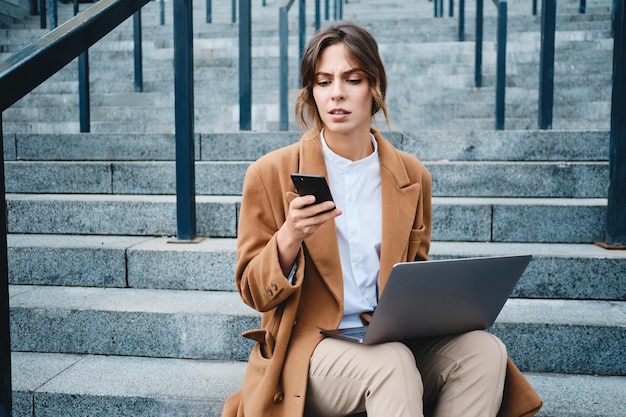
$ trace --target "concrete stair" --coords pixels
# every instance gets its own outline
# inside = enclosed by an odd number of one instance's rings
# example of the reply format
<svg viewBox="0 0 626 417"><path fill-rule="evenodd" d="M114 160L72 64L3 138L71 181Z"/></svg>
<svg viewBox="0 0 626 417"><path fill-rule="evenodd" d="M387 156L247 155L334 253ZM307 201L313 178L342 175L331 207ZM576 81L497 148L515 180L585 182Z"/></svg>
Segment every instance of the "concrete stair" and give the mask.
<svg viewBox="0 0 626 417"><path fill-rule="evenodd" d="M242 304L233 282L237 220L243 176L249 164L263 154L298 140L298 131L277 132L277 6L284 2L268 0L265 9L254 1L254 132L238 132L236 26L230 23L230 2L214 2L214 24L202 24L204 4L196 4L195 44L196 82L196 176L198 233L208 238L196 244L176 242L171 19L171 3L166 3L166 26L158 25L158 2L151 2L144 11L145 93L133 92L131 26L125 24L92 49L92 134L78 134L76 69L71 64L3 114L13 363L14 416L219 416L225 398L240 387L250 344L239 333L257 326L260 315ZM393 120L400 130L385 134L398 147L421 158L433 174L434 229L432 259L528 253L535 257L491 330L505 341L512 357L546 402L540 417L623 417L626 413L626 251L608 251L593 244L604 239L608 179L608 129L611 57L610 10L604 1L587 1L587 15L577 14L577 0L559 2L554 131L536 131L538 18L530 15L530 3L510 2L509 87L507 91L507 131L493 132L495 8L485 1L484 88L473 88L473 42L455 43L456 20L432 18L432 3L351 1L345 6L345 17L368 26L378 37L391 82L388 99ZM10 53L43 32L26 22L2 35L2 51ZM467 4L468 33L473 21L473 2ZM292 58L298 42L292 36ZM290 79L293 100L297 85Z"/></svg>

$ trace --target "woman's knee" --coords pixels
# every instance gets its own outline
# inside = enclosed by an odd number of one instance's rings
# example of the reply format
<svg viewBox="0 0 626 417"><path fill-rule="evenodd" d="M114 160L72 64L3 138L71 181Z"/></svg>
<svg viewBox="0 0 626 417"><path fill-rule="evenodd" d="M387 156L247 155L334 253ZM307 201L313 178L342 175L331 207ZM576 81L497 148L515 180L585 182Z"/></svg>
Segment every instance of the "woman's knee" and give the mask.
<svg viewBox="0 0 626 417"><path fill-rule="evenodd" d="M507 352L506 346L497 336L485 331L475 331L467 334L464 343L469 350L468 355L471 359L465 364L471 368L478 369L486 375L490 374L497 379L504 373L506 368Z"/></svg>

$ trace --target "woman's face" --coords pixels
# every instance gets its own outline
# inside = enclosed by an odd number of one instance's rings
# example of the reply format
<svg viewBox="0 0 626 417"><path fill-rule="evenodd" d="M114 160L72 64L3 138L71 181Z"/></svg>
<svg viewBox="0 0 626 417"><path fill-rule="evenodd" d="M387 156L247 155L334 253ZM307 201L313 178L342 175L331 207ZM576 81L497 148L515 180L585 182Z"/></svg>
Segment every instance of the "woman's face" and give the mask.
<svg viewBox="0 0 626 417"><path fill-rule="evenodd" d="M347 49L343 43L339 43L327 47L322 52L318 60L313 88L313 96L321 119L327 131L345 135L352 133L357 129L369 129L371 123L372 97L369 84L363 72L352 64Z"/></svg>

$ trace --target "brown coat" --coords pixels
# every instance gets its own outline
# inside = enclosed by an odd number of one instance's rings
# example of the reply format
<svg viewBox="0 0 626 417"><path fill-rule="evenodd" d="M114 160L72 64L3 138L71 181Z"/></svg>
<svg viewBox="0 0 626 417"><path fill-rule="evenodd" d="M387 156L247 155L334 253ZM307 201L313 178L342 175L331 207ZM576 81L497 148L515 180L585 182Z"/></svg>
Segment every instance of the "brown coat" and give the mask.
<svg viewBox="0 0 626 417"><path fill-rule="evenodd" d="M261 328L247 332L243 335L257 342L250 355L242 389L226 401L222 417L296 417L303 416L308 376L309 360L316 346L322 338L318 328L336 328L343 317L343 287L338 247L334 221L327 222L312 236L306 239L297 257L297 268L293 285L284 276L278 261L276 233L285 220L290 202L296 195L289 175L294 172L327 175L318 133L309 132L297 143L267 154L251 165L246 174L239 222L236 279L237 287L244 302L262 314ZM379 287L383 292L391 267L398 262L427 258L430 242L431 220L431 178L429 172L416 158L396 149L373 129L378 144L381 173L383 231L380 261ZM515 376L515 385L507 384L516 393L518 388L536 395L519 371ZM515 396L515 404L537 411L540 404L538 397L532 397L533 403L519 402ZM502 414L501 417L532 415L516 412ZM505 403L501 409L509 409Z"/></svg>

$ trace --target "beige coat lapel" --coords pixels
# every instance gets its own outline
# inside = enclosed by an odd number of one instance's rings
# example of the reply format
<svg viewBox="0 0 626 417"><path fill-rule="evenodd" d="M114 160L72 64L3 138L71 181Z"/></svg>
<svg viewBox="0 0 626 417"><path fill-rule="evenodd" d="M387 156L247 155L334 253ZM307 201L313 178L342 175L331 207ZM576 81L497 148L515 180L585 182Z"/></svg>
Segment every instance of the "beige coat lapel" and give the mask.
<svg viewBox="0 0 626 417"><path fill-rule="evenodd" d="M327 222L318 229L315 234L305 240L304 246L319 273L321 278L326 284L339 306L343 306L343 285L341 267L337 239L335 222L332 220ZM299 168L299 173L314 174L327 176L327 172L319 136L317 133L308 132L301 140Z"/></svg>
<svg viewBox="0 0 626 417"><path fill-rule="evenodd" d="M382 220L383 224L382 245L380 264L379 286L381 294L387 282L390 271L394 264L404 261L407 253L409 237L414 221L421 190L420 185L415 183L411 184L403 162L399 155L397 150L376 131L374 131L378 144L381 169L382 204Z"/></svg>

